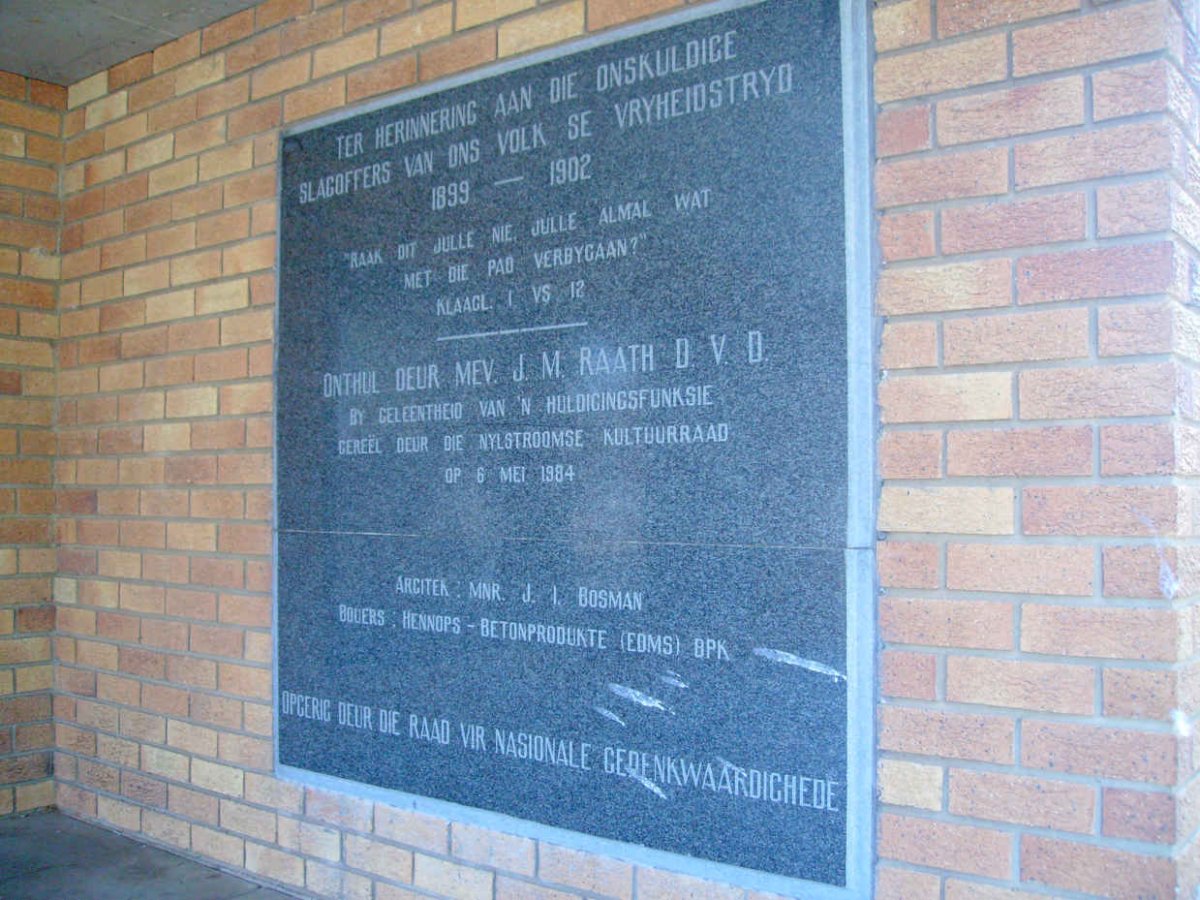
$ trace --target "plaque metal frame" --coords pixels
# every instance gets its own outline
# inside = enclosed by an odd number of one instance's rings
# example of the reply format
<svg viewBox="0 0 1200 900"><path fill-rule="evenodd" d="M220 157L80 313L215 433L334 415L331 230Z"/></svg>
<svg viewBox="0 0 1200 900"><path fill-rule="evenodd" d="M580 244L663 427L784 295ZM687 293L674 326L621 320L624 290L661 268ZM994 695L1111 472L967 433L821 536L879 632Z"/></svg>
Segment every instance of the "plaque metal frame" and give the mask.
<svg viewBox="0 0 1200 900"><path fill-rule="evenodd" d="M280 764L278 727L273 734L274 775L301 785L338 792L367 800L610 857L636 864L757 890L820 900L850 900L873 894L876 671L876 600L875 531L877 492L875 440L876 326L871 303L876 261L872 210L871 167L873 141L867 5L861 0L840 0L847 336L847 507L846 540L847 753L846 884L842 887L745 868L590 835L448 801L382 788ZM276 197L282 196L282 139L411 100L731 10L757 5L765 0L716 0L706 3L396 92L279 130ZM272 640L277 652L278 483L277 446L273 443L272 530ZM279 694L273 686L272 716L279 721ZM278 654L273 653L273 685L279 684ZM277 241L275 268L279 272L283 247ZM274 346L274 371L278 373L279 341ZM277 336L280 301L277 295L274 311Z"/></svg>

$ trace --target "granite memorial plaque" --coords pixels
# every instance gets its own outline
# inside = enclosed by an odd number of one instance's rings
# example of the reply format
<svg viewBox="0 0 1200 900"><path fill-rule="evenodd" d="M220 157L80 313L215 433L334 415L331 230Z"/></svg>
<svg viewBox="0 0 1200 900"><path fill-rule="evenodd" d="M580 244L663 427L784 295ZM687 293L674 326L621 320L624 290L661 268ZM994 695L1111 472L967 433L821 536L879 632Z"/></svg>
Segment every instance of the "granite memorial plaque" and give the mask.
<svg viewBox="0 0 1200 900"><path fill-rule="evenodd" d="M852 645L853 582L865 551L848 537L851 518L842 17L837 0L767 0L704 10L551 56L401 96L364 112L286 135L282 143L277 386L277 747L279 767L486 812L501 827L541 826L714 864L835 886L847 885L849 811L869 787L853 763L852 695L865 690Z"/></svg>

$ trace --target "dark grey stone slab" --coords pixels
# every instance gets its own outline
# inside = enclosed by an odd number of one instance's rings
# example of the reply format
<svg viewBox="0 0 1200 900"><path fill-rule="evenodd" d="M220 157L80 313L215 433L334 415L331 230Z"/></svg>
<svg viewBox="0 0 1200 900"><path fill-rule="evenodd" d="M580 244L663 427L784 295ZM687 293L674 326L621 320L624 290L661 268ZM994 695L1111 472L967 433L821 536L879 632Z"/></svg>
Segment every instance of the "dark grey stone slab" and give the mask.
<svg viewBox="0 0 1200 900"><path fill-rule="evenodd" d="M847 328L839 4L767 0L424 95L287 137L283 140L277 420L279 763L303 770L685 856L833 885L845 884L848 768L847 525Z"/></svg>
<svg viewBox="0 0 1200 900"><path fill-rule="evenodd" d="M836 879L844 856L846 765L842 733L846 716L845 611L827 598L845 594L842 551L633 545L501 544L385 536L282 533L280 555L291 563L279 572L279 639L281 647L304 648L281 658L280 761L288 766L487 809L616 840L644 844L650 834L657 848L751 868ZM820 832L820 841L780 842L778 835Z"/></svg>
<svg viewBox="0 0 1200 900"><path fill-rule="evenodd" d="M283 155L279 402L279 525L282 529L481 534L485 537L554 538L568 532L620 539L841 546L845 528L845 291L837 3L766 4L439 93L284 140ZM686 59L689 41L715 41L735 59L659 78L645 73ZM681 113L695 87L719 108L621 129L621 116ZM645 78L630 87L596 90L597 75L610 69ZM575 74L579 99L550 105L550 83ZM467 205L433 211L443 188L467 183ZM375 135L397 140L431 122L439 134L375 151ZM481 162L449 169L451 147L476 143ZM573 480L545 487L541 465L574 464ZM584 181L551 186L551 173L561 161ZM586 115L592 137L570 141L570 117ZM533 109L496 117L497 104L520 103L527 95ZM363 153L341 161L338 149L362 137ZM350 193L304 202L327 185ZM535 149L501 155L500 140ZM466 266L467 281L450 282L454 266ZM462 451L445 452L446 439L462 439ZM434 252L471 241L472 249ZM475 305L483 311L438 314Z"/></svg>

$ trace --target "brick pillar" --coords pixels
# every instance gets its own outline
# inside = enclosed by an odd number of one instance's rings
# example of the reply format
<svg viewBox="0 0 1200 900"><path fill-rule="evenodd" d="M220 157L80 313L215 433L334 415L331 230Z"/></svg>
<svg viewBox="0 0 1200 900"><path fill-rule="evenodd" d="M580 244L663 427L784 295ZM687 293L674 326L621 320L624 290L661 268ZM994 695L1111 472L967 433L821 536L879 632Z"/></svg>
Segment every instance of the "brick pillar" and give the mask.
<svg viewBox="0 0 1200 900"><path fill-rule="evenodd" d="M0 815L46 806L53 801L51 704L53 608L49 601L56 563L51 534L53 509L52 468L55 448L52 424L55 385L53 340L57 334L58 241L60 213L58 195L64 89L0 71Z"/></svg>
<svg viewBox="0 0 1200 900"><path fill-rule="evenodd" d="M879 897L1001 897L1017 886L1109 896L1171 896L1196 882L1177 862L1196 827L1181 800L1192 780L1190 671L1195 573L1193 487L1184 477L1197 469L1193 367L1199 351L1188 283L1195 265L1196 97L1185 76L1181 14L1170 2L905 0L876 9L877 195L883 263L876 301L883 320L880 544L882 679L879 719Z"/></svg>

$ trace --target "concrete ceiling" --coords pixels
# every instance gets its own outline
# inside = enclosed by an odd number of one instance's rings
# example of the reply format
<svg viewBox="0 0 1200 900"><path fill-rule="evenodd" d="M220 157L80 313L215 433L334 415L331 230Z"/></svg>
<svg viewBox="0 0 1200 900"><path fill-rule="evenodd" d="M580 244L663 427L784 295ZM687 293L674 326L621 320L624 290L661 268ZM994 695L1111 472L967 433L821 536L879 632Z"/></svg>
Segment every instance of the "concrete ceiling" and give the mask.
<svg viewBox="0 0 1200 900"><path fill-rule="evenodd" d="M241 10L255 5L261 0L0 0L0 69L66 86L133 56L149 50Z"/></svg>

